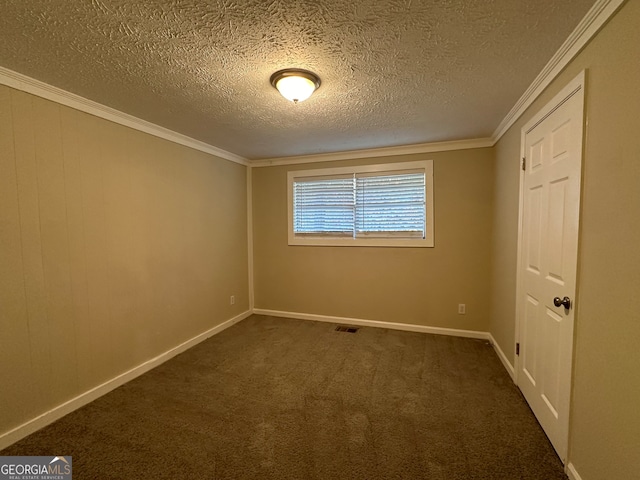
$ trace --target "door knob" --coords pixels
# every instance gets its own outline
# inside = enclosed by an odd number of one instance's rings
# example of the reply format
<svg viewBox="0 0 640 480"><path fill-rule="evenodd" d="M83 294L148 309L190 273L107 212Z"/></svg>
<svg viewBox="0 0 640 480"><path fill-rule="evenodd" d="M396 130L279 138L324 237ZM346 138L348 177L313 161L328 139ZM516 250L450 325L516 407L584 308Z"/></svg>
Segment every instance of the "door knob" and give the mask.
<svg viewBox="0 0 640 480"><path fill-rule="evenodd" d="M564 306L565 309L570 309L571 305L571 301L569 297L565 296L562 300L560 297L555 297L553 300L554 305L557 307Z"/></svg>

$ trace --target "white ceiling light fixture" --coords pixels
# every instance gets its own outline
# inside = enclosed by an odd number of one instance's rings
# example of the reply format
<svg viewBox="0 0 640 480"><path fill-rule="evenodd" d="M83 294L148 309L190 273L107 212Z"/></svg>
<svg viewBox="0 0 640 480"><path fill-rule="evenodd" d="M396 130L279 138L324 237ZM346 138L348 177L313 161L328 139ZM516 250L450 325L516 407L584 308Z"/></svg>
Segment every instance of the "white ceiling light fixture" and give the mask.
<svg viewBox="0 0 640 480"><path fill-rule="evenodd" d="M309 98L320 86L320 78L312 72L301 69L290 68L277 71L271 77L270 81L273 87L277 89L283 97L295 103L301 102Z"/></svg>

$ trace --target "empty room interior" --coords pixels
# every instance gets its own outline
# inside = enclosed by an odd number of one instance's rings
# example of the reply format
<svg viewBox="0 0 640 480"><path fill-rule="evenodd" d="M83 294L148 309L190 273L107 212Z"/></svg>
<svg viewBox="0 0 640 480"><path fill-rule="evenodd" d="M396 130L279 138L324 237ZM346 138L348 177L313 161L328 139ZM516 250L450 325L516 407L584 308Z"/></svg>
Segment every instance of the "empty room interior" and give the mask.
<svg viewBox="0 0 640 480"><path fill-rule="evenodd" d="M217 0L49 2L41 0L0 0L0 456L66 456L77 478L509 479L640 480L640 0L472 1Z"/></svg>

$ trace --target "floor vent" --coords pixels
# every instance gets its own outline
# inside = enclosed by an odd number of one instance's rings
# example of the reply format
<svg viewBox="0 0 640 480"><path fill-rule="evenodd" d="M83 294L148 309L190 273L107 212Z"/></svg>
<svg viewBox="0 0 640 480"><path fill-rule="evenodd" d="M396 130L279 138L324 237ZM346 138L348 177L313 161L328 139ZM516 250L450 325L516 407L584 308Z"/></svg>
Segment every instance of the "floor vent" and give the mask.
<svg viewBox="0 0 640 480"><path fill-rule="evenodd" d="M341 332L354 333L355 333L360 329L356 327L339 325L337 327L336 325L335 331Z"/></svg>

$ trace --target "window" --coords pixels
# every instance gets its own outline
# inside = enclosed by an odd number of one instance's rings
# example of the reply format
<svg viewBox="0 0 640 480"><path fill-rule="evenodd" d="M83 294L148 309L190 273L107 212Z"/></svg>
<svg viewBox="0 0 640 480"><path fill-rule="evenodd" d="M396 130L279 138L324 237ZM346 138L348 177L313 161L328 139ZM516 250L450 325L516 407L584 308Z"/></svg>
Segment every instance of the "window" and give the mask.
<svg viewBox="0 0 640 480"><path fill-rule="evenodd" d="M383 246L433 247L433 179L432 160L405 163L298 171L289 171L288 176L289 220L289 245Z"/></svg>

